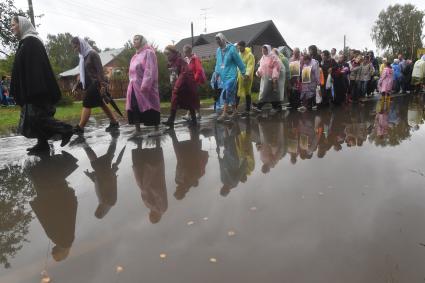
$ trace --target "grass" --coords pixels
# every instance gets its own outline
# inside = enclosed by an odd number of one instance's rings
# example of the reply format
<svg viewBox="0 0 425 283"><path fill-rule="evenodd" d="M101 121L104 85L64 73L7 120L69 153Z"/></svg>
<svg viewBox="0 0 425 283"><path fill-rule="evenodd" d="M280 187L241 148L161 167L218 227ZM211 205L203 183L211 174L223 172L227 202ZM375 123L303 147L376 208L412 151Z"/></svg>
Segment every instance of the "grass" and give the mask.
<svg viewBox="0 0 425 283"><path fill-rule="evenodd" d="M0 107L0 133L3 133L17 127L20 117L20 109L19 105L14 107ZM66 121L77 120L79 119L82 107L82 103L81 101L75 102L71 105L67 106L57 106L55 118L61 120ZM117 105L125 116L125 100L121 99L122 100L116 100ZM213 104L213 98L201 99L201 105L206 106ZM93 115L100 115L104 112L99 108L95 108L91 111ZM166 109L170 107L170 102L162 102L160 107ZM253 93L252 98L254 102L257 98L259 93Z"/></svg>
<svg viewBox="0 0 425 283"><path fill-rule="evenodd" d="M0 133L14 128L18 125L20 117L20 109L19 105L14 107L0 107ZM79 119L82 107L82 102L75 102L71 105L67 106L63 106L57 107L55 118L60 120L67 121ZM117 105L125 116L125 100L116 100ZM99 115L104 113L100 108L95 108L91 111L93 115ZM201 101L202 105L210 105L213 103L213 99L204 99ZM170 108L170 102L161 102L161 108Z"/></svg>

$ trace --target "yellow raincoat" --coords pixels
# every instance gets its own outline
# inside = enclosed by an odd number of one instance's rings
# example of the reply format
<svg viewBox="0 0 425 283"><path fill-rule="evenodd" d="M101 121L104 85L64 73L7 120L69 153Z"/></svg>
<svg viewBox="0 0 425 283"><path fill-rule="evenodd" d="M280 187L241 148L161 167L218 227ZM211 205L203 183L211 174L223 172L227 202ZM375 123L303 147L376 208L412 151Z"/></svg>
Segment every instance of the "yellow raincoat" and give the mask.
<svg viewBox="0 0 425 283"><path fill-rule="evenodd" d="M238 71L238 85L239 83L238 91L237 95L240 97L244 97L247 95L251 95L251 91L254 77L255 59L254 55L252 53L251 49L247 47L244 52L245 53L239 53L240 57L241 55L242 60L246 67L246 73L249 77L249 79L245 79L242 75L240 71Z"/></svg>
<svg viewBox="0 0 425 283"><path fill-rule="evenodd" d="M255 167L255 162L253 148L250 135L246 132L244 131L239 134L236 139L236 144L237 152L240 162L241 162L246 159L246 165L244 174L246 174L246 176L250 176L253 171L254 171Z"/></svg>

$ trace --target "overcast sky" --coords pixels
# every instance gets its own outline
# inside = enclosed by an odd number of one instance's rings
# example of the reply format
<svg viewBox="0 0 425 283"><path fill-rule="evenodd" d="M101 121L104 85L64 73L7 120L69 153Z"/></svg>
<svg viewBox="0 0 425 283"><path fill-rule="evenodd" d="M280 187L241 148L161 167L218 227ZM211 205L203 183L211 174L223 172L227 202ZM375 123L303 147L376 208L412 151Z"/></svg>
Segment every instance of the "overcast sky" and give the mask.
<svg viewBox="0 0 425 283"><path fill-rule="evenodd" d="M162 48L166 45L185 37L190 37L190 21L194 22L196 35L204 31L204 21L201 15L201 8L209 8L208 13L207 25L208 33L268 20L273 20L290 47L299 47L304 48L312 44L316 44L322 49L329 49L334 47L339 50L343 48L343 35L347 34L347 45L360 49L366 48L376 50L375 45L370 38L371 28L379 13L389 5L398 3L402 4L411 3L415 5L420 9L425 10L425 0L398 1L388 0L299 0L295 1L281 0L258 1L248 0L223 0L207 1L203 0L191 1L151 0L33 0L35 14L44 14L43 18L36 21L41 24L39 30L41 37L45 39L47 35L68 32L74 35L87 36L95 40L100 48L116 48L120 47L135 34L142 34L150 41L154 42ZM16 6L27 9L27 0L15 0Z"/></svg>

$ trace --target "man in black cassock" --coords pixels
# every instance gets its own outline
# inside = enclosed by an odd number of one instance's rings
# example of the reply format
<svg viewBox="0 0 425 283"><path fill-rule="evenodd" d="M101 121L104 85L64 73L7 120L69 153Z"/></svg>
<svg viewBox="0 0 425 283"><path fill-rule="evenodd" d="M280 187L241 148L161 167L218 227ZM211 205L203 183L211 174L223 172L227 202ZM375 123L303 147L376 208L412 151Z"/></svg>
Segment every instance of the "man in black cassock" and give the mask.
<svg viewBox="0 0 425 283"><path fill-rule="evenodd" d="M50 150L47 140L57 135L61 136L62 141L61 146L65 146L69 141L73 134L73 130L72 126L54 119L54 115L56 111L55 106L61 98L61 93L51 66L44 46L32 24L25 17L17 16L12 19L12 31L19 40L19 46L15 56L15 60L13 66L10 94L21 108L21 115L18 130L19 133L28 138L37 138L38 142L34 147L27 149L32 153Z"/></svg>

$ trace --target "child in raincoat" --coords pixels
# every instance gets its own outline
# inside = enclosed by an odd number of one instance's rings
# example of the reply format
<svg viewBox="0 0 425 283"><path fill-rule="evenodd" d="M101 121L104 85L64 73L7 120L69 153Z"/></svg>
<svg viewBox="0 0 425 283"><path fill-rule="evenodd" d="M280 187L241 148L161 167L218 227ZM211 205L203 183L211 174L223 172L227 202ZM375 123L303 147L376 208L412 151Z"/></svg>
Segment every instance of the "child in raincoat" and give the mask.
<svg viewBox="0 0 425 283"><path fill-rule="evenodd" d="M390 93L392 92L393 86L394 75L391 66L390 62L386 63L386 66L382 72L380 79L378 83L378 88L380 92L384 98L389 97Z"/></svg>

